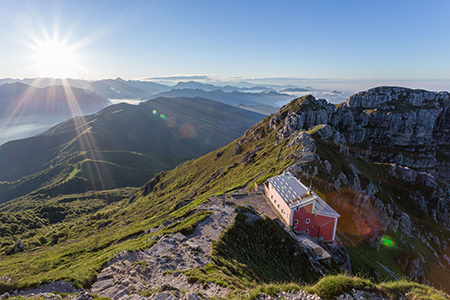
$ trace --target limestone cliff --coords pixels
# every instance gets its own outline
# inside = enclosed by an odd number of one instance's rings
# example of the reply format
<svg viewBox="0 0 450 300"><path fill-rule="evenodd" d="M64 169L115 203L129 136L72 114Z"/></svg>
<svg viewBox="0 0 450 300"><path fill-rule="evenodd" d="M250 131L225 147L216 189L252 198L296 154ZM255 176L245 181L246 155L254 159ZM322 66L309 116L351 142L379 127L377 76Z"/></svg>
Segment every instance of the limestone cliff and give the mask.
<svg viewBox="0 0 450 300"><path fill-rule="evenodd" d="M448 232L450 225L450 94L446 92L434 92L397 87L377 87L351 96L343 103L335 105L321 99L317 100L311 96L299 98L284 106L269 121L269 128L276 130L278 141L295 139L298 131L307 131L314 137L317 147L316 160L306 165L298 163L288 169L308 182L313 181L313 185L326 195L328 201L343 215L351 219L353 231L344 236L361 236L373 248L379 249L384 237L390 232L396 234L403 248L396 255L399 266L405 275L426 281L436 275L429 274L424 266L431 256L438 261L439 267L443 273L450 265L445 259L450 251L450 241ZM411 257L405 253L414 253Z"/></svg>
<svg viewBox="0 0 450 300"><path fill-rule="evenodd" d="M418 180L431 187L436 187L436 180L450 184L449 160L450 156L450 94L446 92L431 92L423 90L415 90L399 87L378 87L353 95L343 103L335 106L322 99L317 100L311 96L299 99L283 107L270 121L271 128L278 129L278 139L284 139L290 137L296 130L309 130L318 125L322 125L318 133L323 138L332 141L345 149L351 148L353 153L377 162L394 164L392 174L401 177L407 176L409 182Z"/></svg>

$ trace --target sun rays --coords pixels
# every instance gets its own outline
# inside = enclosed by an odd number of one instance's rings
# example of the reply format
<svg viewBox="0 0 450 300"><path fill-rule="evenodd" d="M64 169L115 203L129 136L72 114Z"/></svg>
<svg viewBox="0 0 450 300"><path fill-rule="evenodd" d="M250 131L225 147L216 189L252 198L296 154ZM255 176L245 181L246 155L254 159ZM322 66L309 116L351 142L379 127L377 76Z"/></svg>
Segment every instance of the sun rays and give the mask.
<svg viewBox="0 0 450 300"><path fill-rule="evenodd" d="M76 143L76 147L65 147L59 150L65 152L79 151L85 154L85 159L79 163L82 167L85 177L90 179L96 190L106 189L104 178L109 178L108 170L101 163L102 159L96 139L95 133L87 122L84 116L82 95L71 87L68 79L80 78L92 72L90 68L83 65L83 59L86 59L86 54L80 53L83 48L94 41L99 35L95 33L99 30L94 28L92 32L86 32L87 36L80 36L75 34L76 24L69 26L61 23L61 6L55 5L53 13L53 23L41 13L38 8L28 5L28 12L21 14L26 17L26 22L19 22L18 26L21 32L15 36L21 45L29 50L29 55L23 58L29 62L29 72L40 76L32 84L21 92L3 123L7 125L26 116L26 112L32 107L38 103L46 108L46 113L40 115L36 110L37 118L51 118L55 121L54 125L67 119L73 118L75 126L77 138L67 144ZM43 82L49 82L44 84L45 89L35 88L41 86ZM0 133L6 127L0 123ZM94 177L99 179L95 185Z"/></svg>

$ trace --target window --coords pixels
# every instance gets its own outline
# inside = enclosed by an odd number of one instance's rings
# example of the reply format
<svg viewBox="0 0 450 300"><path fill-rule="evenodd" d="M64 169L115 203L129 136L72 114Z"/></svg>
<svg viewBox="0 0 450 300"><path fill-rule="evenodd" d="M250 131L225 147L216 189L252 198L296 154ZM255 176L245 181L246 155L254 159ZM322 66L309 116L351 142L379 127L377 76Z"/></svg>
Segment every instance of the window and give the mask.
<svg viewBox="0 0 450 300"><path fill-rule="evenodd" d="M273 199L273 195L271 195L271 199Z"/></svg>
<svg viewBox="0 0 450 300"><path fill-rule="evenodd" d="M280 208L280 205L278 203L277 207Z"/></svg>
<svg viewBox="0 0 450 300"><path fill-rule="evenodd" d="M298 220L296 219L294 222L294 224L298 225L296 224L298 224Z"/></svg>
<svg viewBox="0 0 450 300"><path fill-rule="evenodd" d="M306 220L306 224L309 224L310 223L310 219L308 217Z"/></svg>
<svg viewBox="0 0 450 300"><path fill-rule="evenodd" d="M309 234L309 229L306 229L305 232L307 234Z"/></svg>

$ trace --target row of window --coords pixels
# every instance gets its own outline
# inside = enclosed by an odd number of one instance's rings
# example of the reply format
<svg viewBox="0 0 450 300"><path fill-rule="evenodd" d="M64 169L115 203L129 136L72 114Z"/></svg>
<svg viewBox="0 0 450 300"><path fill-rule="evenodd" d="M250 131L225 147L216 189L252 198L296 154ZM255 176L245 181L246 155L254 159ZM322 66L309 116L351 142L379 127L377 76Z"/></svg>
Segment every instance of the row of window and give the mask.
<svg viewBox="0 0 450 300"><path fill-rule="evenodd" d="M283 209L281 209L281 213L285 215L287 217L288 217L288 213L283 211L285 210ZM273 198L273 195L271 195L271 198L275 204L277 203L276 199ZM280 208L280 204L278 204L277 206L278 210ZM299 209L300 208L297 208L297 212ZM307 225L309 222L308 220Z"/></svg>
<svg viewBox="0 0 450 300"><path fill-rule="evenodd" d="M308 218L305 220L306 224L309 224L310 223L310 219ZM298 220L296 219L295 218L294 224L297 225L298 224Z"/></svg>

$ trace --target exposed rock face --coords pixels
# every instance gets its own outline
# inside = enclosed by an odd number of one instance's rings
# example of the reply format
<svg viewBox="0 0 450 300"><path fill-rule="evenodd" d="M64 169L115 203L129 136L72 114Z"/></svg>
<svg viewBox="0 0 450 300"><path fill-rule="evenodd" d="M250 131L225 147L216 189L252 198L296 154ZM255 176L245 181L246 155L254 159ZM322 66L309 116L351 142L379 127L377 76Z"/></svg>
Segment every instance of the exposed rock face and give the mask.
<svg viewBox="0 0 450 300"><path fill-rule="evenodd" d="M331 116L335 109L335 106L322 99L316 100L313 96L309 96L303 100L303 102L297 112L290 111L286 113L280 113L280 112L273 117L270 122L270 126L274 127L276 128L282 121L282 128L278 130L277 136L280 140L288 137L297 130L306 129L313 127L319 124L328 124Z"/></svg>
<svg viewBox="0 0 450 300"><path fill-rule="evenodd" d="M316 151L320 144L314 145L311 157L306 160L296 157L296 162L286 170L307 182L316 177L318 184L327 191L327 198L332 206L344 215L351 218L354 233L362 238L373 248L378 249L388 229L400 234L407 239L418 239L437 258L441 255L439 251L447 251L448 244L443 245L444 240L434 236L417 222L417 218L424 218L423 212L430 219L450 231L450 94L446 92L433 92L396 87L379 87L353 95L345 102L336 106L323 100L317 100L310 96L297 99L283 107L272 118L267 125L275 131L278 140L287 140L286 148L304 144L310 135L304 131L308 131L315 139L319 138L323 140L321 144L329 145L347 157L360 158L373 163L380 163L384 171L383 175L379 175L377 171L367 176L370 171L366 170L362 174L351 158L341 164L334 162L330 164L328 156L321 160L323 153ZM406 257L400 262L404 274L423 281L426 275L423 258L420 254L414 258ZM395 182L401 192L396 194L396 186L388 182ZM417 215L411 210L404 211L406 207L416 209ZM386 192L382 189L386 186L393 189ZM318 176L316 166L322 166ZM423 251L412 248L412 253ZM442 260L443 269L446 261Z"/></svg>
<svg viewBox="0 0 450 300"><path fill-rule="evenodd" d="M302 148L301 150L305 152L315 153L316 152L316 148L314 140L311 137L308 133L304 132L299 132L298 134L293 137L286 147L289 148L296 145L301 144Z"/></svg>
<svg viewBox="0 0 450 300"><path fill-rule="evenodd" d="M287 147L300 143L305 135L296 133L301 130L311 130L323 139L331 141L338 146L340 152L376 162L389 163L392 167L387 172L394 177L415 184L421 184L436 190L426 198L421 195L410 195L411 200L417 202L421 208L435 220L450 230L450 197L448 189L450 182L450 105L450 94L446 92L433 92L397 87L378 87L352 95L343 104L335 106L322 99L317 100L311 96L300 98L284 106L269 122L269 126L277 131L277 139L291 139ZM356 191L372 197L377 191L375 185L363 187L358 174L354 169L349 178L344 174L330 183L331 189L340 190L343 184L350 186ZM438 188L438 182L446 184L447 188ZM408 229L402 225L401 229Z"/></svg>
<svg viewBox="0 0 450 300"><path fill-rule="evenodd" d="M381 144L386 143L398 146L437 145L445 144L449 138L448 130L450 124L445 118L449 113L450 95L446 92L437 93L420 90L414 90L397 87L377 87L351 96L333 120L334 124L351 131L357 130L365 140ZM350 143L356 138L355 134L348 133L348 139Z"/></svg>
<svg viewBox="0 0 450 300"><path fill-rule="evenodd" d="M382 147L395 148L405 150L405 154L392 157L384 153L372 151L371 155L376 155L386 162L394 162L406 167L421 169L435 169L436 174L440 179L448 182L450 178L448 161L441 162L437 157L441 154L449 155L450 151L435 146L447 145L450 141L450 94L446 92L433 92L396 87L377 87L351 96L346 102L339 106L335 106L322 99L317 100L311 96L299 99L297 111L292 111L292 103L282 108L272 119L269 124L272 128L277 129L277 138L284 139L289 137L298 130L308 130L320 125L319 133L322 138L331 140L338 144L345 145L352 145L356 143L378 144Z"/></svg>

